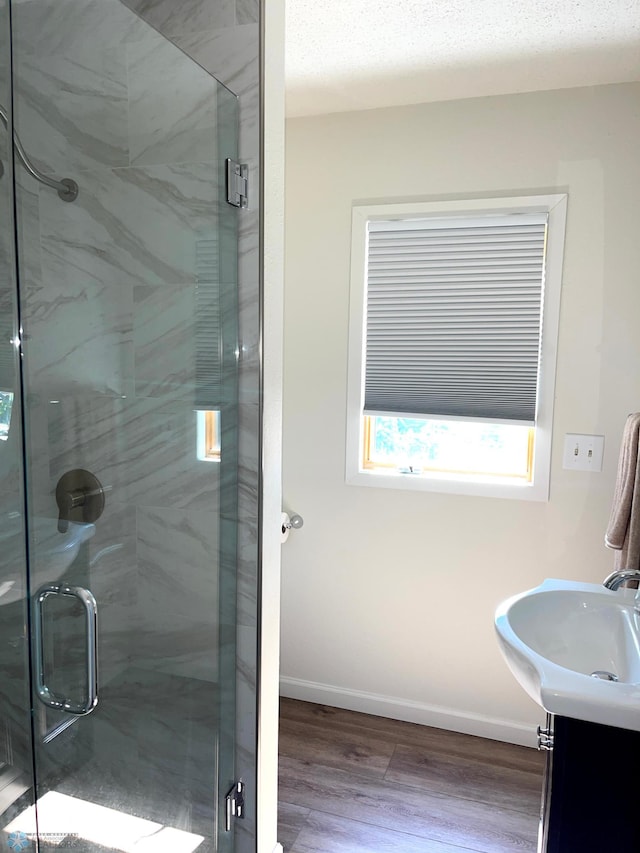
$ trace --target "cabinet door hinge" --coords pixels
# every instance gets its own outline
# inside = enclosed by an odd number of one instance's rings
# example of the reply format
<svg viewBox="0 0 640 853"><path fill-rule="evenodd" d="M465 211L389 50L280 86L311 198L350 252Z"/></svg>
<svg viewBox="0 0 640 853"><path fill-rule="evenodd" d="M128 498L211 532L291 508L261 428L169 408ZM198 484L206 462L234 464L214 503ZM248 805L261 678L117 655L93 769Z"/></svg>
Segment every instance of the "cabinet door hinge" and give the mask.
<svg viewBox="0 0 640 853"><path fill-rule="evenodd" d="M226 179L227 201L230 205L237 207L244 208L248 208L248 165L239 163L227 157L226 162Z"/></svg>
<svg viewBox="0 0 640 853"><path fill-rule="evenodd" d="M245 801L244 797L245 791L245 784L238 780L232 787L227 794L225 800L226 809L225 810L225 829L227 832L231 831L232 821L233 818L244 819L245 813Z"/></svg>
<svg viewBox="0 0 640 853"><path fill-rule="evenodd" d="M541 751L553 751L554 739L553 732L551 727L548 723L546 729L539 726L537 728L537 748Z"/></svg>

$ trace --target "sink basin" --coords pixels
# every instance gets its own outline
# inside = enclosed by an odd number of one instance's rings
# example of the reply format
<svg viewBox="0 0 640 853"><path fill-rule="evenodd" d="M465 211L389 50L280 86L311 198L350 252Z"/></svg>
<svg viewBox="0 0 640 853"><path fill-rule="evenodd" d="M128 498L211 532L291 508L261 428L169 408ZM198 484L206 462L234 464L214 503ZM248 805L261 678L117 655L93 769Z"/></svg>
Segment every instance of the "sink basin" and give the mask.
<svg viewBox="0 0 640 853"><path fill-rule="evenodd" d="M37 577L50 583L58 580L74 560L82 544L95 534L95 524L68 522L67 530L63 533L59 533L57 518L34 517L30 519L30 556L32 567L37 573ZM24 560L24 530L22 516L18 513L13 513L0 519L0 536L1 566L11 570L11 575L5 579L0 576L0 606L12 603L24 596L24 585L15 573Z"/></svg>
<svg viewBox="0 0 640 853"><path fill-rule="evenodd" d="M540 586L509 598L496 609L495 628L502 653L515 678L533 700L550 713L640 731L640 618L633 608L635 590L614 592L601 585L547 578Z"/></svg>

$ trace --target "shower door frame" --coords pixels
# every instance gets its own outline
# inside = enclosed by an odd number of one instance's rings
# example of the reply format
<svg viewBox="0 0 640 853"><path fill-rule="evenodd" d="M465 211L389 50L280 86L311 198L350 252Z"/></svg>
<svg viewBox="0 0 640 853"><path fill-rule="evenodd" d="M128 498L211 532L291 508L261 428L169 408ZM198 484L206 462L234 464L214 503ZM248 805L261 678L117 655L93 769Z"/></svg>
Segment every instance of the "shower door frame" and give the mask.
<svg viewBox="0 0 640 853"><path fill-rule="evenodd" d="M20 355L19 360L20 367L19 384L15 399L16 410L14 409L15 414L20 413L23 468L22 473L23 497L25 509L28 501L27 471L24 463L27 459L26 442L27 430L26 419L25 386L29 383L24 374L24 366ZM16 310L18 317L17 327L21 329L20 313L22 307L20 285L20 272L17 260L19 258L18 243L19 239L17 222L13 221L11 227L15 252L12 256L14 271L15 292L17 299ZM32 749L35 749L36 740L39 739L39 734L36 730L35 720L32 727ZM30 578L29 563L29 556L27 552L25 571L28 584ZM233 344L232 348L236 356L239 350L239 344L237 340ZM35 790L37 790L37 775L34 767L34 776L32 780ZM29 544L28 531L25 529L25 543L27 550ZM29 624L29 645L33 643L33 635ZM225 794L224 790L219 789L220 803ZM19 156L21 150L15 149L12 142L11 147ZM16 188L14 183L12 194L15 200ZM31 611L29 607L28 621L31 622ZM252 792L254 801L253 806L255 808L255 793ZM8 124L12 129L11 115ZM29 588L29 600L33 599ZM69 720L67 726L71 724L75 720ZM227 653L231 648L230 643L227 647ZM251 778L252 787L256 780ZM11 4L9 0L8 4L9 14ZM7 177L12 172L7 169ZM235 655L234 651L234 667L236 666ZM28 513L25 512L25 517L29 518ZM237 469L237 459L234 467ZM232 592L235 596L235 586ZM218 808L218 815L222 809ZM32 696L36 693L32 690Z"/></svg>

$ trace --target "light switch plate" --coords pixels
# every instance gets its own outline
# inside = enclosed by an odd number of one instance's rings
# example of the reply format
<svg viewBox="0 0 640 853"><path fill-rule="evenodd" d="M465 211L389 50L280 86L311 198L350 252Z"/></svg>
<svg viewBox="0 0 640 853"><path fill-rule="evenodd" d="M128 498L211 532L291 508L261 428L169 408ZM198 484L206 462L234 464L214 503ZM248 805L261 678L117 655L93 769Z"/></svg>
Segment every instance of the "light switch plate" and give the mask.
<svg viewBox="0 0 640 853"><path fill-rule="evenodd" d="M570 470L585 470L595 472L601 472L602 466L604 443L604 436L577 434L565 434L563 461L563 468Z"/></svg>

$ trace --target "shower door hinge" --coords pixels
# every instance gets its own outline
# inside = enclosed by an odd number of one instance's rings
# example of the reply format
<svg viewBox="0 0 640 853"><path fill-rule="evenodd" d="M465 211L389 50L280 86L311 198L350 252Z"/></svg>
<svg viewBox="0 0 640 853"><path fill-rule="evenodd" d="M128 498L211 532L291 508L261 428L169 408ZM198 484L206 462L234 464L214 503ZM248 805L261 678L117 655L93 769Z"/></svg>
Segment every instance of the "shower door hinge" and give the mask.
<svg viewBox="0 0 640 853"><path fill-rule="evenodd" d="M248 208L248 166L245 164L241 164L227 157L226 162L226 176L227 202L235 207Z"/></svg>
<svg viewBox="0 0 640 853"><path fill-rule="evenodd" d="M227 794L225 800L226 809L225 810L225 831L230 832L233 818L244 819L245 813L245 803L244 799L245 785L242 781L237 781L232 787Z"/></svg>

